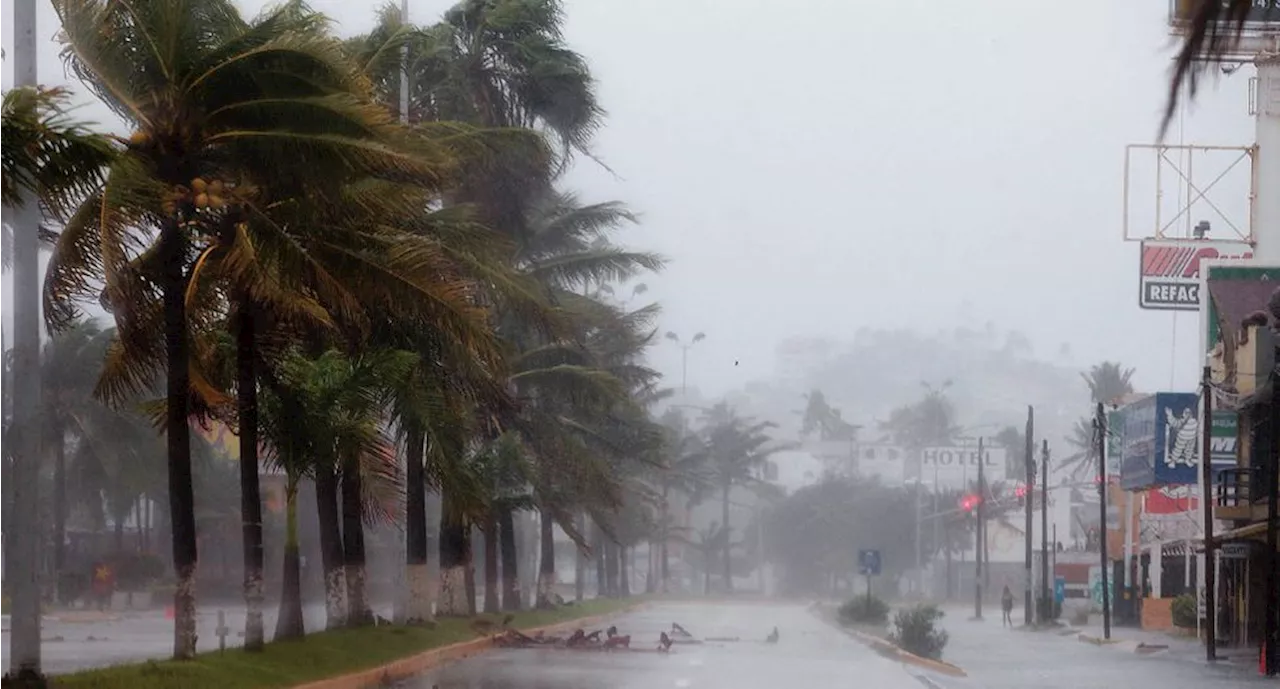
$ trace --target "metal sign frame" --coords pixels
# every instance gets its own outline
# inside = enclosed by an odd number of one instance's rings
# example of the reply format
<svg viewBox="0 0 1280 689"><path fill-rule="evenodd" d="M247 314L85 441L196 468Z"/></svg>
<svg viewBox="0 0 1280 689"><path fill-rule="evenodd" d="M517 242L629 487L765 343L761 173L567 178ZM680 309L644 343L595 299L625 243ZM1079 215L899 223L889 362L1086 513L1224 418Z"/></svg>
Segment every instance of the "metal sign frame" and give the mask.
<svg viewBox="0 0 1280 689"><path fill-rule="evenodd" d="M1252 245L1255 237L1253 200L1257 191L1257 146L1226 146L1159 144L1130 144L1125 147L1122 233L1125 241L1142 241L1150 239L1185 239L1192 236L1193 222L1190 212L1193 205L1203 201L1234 231L1235 237L1212 238L1212 241L1240 242ZM1136 152L1148 152L1156 158L1156 190L1154 223L1149 234L1135 235L1136 228L1131 225L1131 181L1133 160ZM1242 228L1235 222L1209 197L1209 193L1221 180L1244 160L1248 160L1250 181L1248 193L1249 211ZM1194 181L1195 153L1235 151L1240 154L1206 185L1199 185ZM1163 198L1163 171L1167 165L1187 188L1187 198L1172 218L1167 220L1163 216L1161 206ZM1187 155L1185 171L1181 162L1169 158L1170 151L1185 151ZM1182 232L1170 233L1182 221Z"/></svg>

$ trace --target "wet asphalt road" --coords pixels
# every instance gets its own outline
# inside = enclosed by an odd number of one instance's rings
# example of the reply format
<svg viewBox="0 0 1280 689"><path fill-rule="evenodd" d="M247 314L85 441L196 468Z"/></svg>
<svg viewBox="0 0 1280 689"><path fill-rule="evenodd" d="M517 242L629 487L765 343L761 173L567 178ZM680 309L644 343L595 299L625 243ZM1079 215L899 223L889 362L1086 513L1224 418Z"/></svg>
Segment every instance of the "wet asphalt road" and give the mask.
<svg viewBox="0 0 1280 689"><path fill-rule="evenodd" d="M631 634L633 649L655 649L659 633L676 621L697 637L739 637L739 642L710 642L700 645L676 645L668 655L654 652L590 652L547 649L499 649L397 685L401 689L625 689L630 687L689 689L819 689L854 686L881 689L920 689L922 685L896 663L883 658L816 618L801 605L743 604L654 604L613 621L621 634ZM774 625L780 629L780 641L775 645L762 643Z"/></svg>

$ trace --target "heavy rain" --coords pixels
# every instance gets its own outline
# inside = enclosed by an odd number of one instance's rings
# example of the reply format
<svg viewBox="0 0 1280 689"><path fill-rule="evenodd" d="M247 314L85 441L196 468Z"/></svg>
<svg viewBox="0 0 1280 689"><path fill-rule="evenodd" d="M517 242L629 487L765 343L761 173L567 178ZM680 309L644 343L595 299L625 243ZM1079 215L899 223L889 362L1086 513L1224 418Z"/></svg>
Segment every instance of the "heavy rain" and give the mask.
<svg viewBox="0 0 1280 689"><path fill-rule="evenodd" d="M77 689L738 689L788 686L959 689L1227 688L1276 685L1280 664L1280 74L1280 0L1134 0L935 2L924 0L0 0L3 53L3 273L0 284L3 687Z"/></svg>

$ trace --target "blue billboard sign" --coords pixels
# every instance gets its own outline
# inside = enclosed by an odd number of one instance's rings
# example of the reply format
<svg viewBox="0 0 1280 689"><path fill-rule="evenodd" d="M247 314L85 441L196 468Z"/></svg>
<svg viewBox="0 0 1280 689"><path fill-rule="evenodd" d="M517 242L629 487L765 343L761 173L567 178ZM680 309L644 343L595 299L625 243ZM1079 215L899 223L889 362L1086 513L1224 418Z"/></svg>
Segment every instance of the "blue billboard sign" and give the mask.
<svg viewBox="0 0 1280 689"><path fill-rule="evenodd" d="M1154 486L1188 485L1197 483L1202 441L1198 394L1194 393L1158 393L1155 397L1155 409Z"/></svg>
<svg viewBox="0 0 1280 689"><path fill-rule="evenodd" d="M1123 429L1109 429L1111 433L1121 432L1120 485L1123 490L1142 490L1155 484L1154 465L1156 430L1156 396L1150 396L1124 407L1121 417L1123 421Z"/></svg>

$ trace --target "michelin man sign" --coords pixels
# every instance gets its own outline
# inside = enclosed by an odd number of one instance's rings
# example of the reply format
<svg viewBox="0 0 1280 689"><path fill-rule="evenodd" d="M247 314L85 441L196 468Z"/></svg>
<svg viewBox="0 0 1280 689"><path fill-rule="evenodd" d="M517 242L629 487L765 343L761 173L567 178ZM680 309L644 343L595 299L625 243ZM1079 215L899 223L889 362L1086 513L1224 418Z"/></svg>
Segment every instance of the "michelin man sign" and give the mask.
<svg viewBox="0 0 1280 689"><path fill-rule="evenodd" d="M1154 457L1154 486L1175 486L1195 484L1200 460L1202 439L1198 395L1191 393L1157 393L1156 398L1156 419Z"/></svg>

